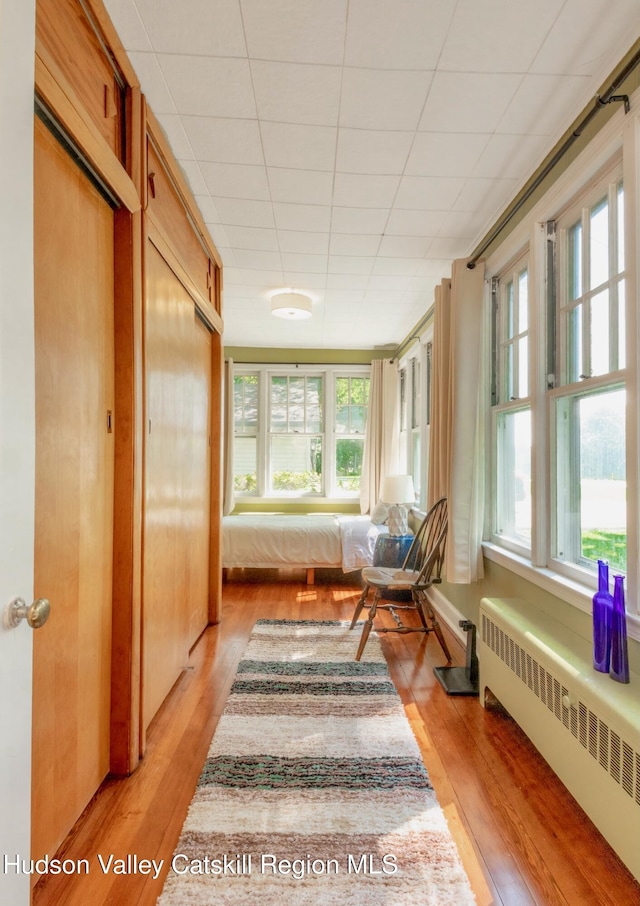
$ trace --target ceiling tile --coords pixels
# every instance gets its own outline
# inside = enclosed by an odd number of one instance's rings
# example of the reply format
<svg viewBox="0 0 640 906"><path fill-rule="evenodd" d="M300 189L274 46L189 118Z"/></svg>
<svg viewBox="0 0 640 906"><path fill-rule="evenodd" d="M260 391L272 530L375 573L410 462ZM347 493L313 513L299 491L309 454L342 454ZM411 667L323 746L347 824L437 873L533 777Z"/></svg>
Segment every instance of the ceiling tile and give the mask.
<svg viewBox="0 0 640 906"><path fill-rule="evenodd" d="M274 202L330 205L332 201L333 183L333 174L327 171L314 171L294 169L274 168L270 167L267 172L271 197Z"/></svg>
<svg viewBox="0 0 640 906"><path fill-rule="evenodd" d="M369 278L368 274L329 273L327 277L327 289L347 291L366 291Z"/></svg>
<svg viewBox="0 0 640 906"><path fill-rule="evenodd" d="M498 210L506 199L514 195L518 187L518 179L509 179L471 178L466 181L454 206L455 210L471 212L481 212L489 214Z"/></svg>
<svg viewBox="0 0 640 906"><path fill-rule="evenodd" d="M353 208L334 206L332 210L331 227L334 232L343 233L383 234L388 217L388 211L383 209L361 208Z"/></svg>
<svg viewBox="0 0 640 906"><path fill-rule="evenodd" d="M430 248L430 253L436 257L453 259L467 256L471 251L471 244L469 240L465 239L444 237L446 238L438 238L434 239Z"/></svg>
<svg viewBox="0 0 640 906"><path fill-rule="evenodd" d="M283 230L279 229L277 233L280 248L283 253L288 252L306 254L327 254L329 249L329 232L320 232L289 230Z"/></svg>
<svg viewBox="0 0 640 906"><path fill-rule="evenodd" d="M347 12L347 0L323 0L322 4L313 0L290 0L280 4L266 3L262 0L242 0L242 8L245 31L250 56L258 59L339 65L343 62Z"/></svg>
<svg viewBox="0 0 640 906"><path fill-rule="evenodd" d="M269 202L226 198L218 198L215 204L224 225L246 226L250 227L269 228L275 227L272 207Z"/></svg>
<svg viewBox="0 0 640 906"><path fill-rule="evenodd" d="M282 270L283 265L280 253L277 251L253 250L236 249L236 260L238 268L245 268L259 270Z"/></svg>
<svg viewBox="0 0 640 906"><path fill-rule="evenodd" d="M502 74L437 72L420 120L419 129L428 132L493 133L522 80L522 75L506 75Z"/></svg>
<svg viewBox="0 0 640 906"><path fill-rule="evenodd" d="M464 184L464 178L404 176L401 181L395 203L398 208L407 209L415 209L439 211L448 210L452 207Z"/></svg>
<svg viewBox="0 0 640 906"><path fill-rule="evenodd" d="M251 68L258 114L262 120L292 123L337 126L342 76L342 69L337 66L321 66L305 64L270 62L262 60L251 60Z"/></svg>
<svg viewBox="0 0 640 906"><path fill-rule="evenodd" d="M334 193L333 200L336 205L346 207L367 207L390 208L393 202L400 180L400 176L352 174L336 173L335 178Z"/></svg>
<svg viewBox="0 0 640 906"><path fill-rule="evenodd" d="M372 272L374 275L393 276L413 276L420 261L420 258L404 257L385 257L379 254L375 260L374 267Z"/></svg>
<svg viewBox="0 0 640 906"><path fill-rule="evenodd" d="M497 126L496 133L556 135L567 127L567 111L575 110L577 116L590 99L590 80L581 76L565 76L559 84L556 76L546 75L526 75Z"/></svg>
<svg viewBox="0 0 640 906"><path fill-rule="evenodd" d="M248 61L244 59L164 54L157 58L174 101L181 114L218 117L252 118L256 116L255 102Z"/></svg>
<svg viewBox="0 0 640 906"><path fill-rule="evenodd" d="M187 116L182 118L184 128L192 148L197 158L204 161L259 165L264 164L261 137L257 121L211 117Z"/></svg>
<svg viewBox="0 0 640 906"><path fill-rule="evenodd" d="M243 285L245 289L249 288L255 293L257 288L258 292L263 291L265 286L272 287L282 286L284 283L284 276L282 270L265 270L238 268L229 268L225 270L224 279L225 286L230 286L235 283Z"/></svg>
<svg viewBox="0 0 640 906"><path fill-rule="evenodd" d="M153 50L147 31L143 23L136 5L129 0L109 0L108 7L108 13L124 47L128 48L129 54L136 51L149 51Z"/></svg>
<svg viewBox="0 0 640 906"><path fill-rule="evenodd" d="M222 225L215 223L208 223L207 228L212 239L219 253L222 255L222 249L232 250L232 248L230 240L226 230ZM235 264L235 260L231 263ZM224 263L227 263L226 258Z"/></svg>
<svg viewBox="0 0 640 906"><path fill-rule="evenodd" d="M298 273L302 273L307 272L313 274L319 273L326 274L327 268L328 256L320 254L318 255L286 252L282 254L282 260L284 269L289 272Z"/></svg>
<svg viewBox="0 0 640 906"><path fill-rule="evenodd" d="M166 137L175 157L180 160L195 159L195 155L185 131L180 117L176 114L159 114L157 118L164 131Z"/></svg>
<svg viewBox="0 0 640 906"><path fill-rule="evenodd" d="M149 102L183 170L224 265L225 341L233 344L384 347L402 340L432 304L433 286L451 274L451 258L469 254L585 103L595 95L640 29L639 0L462 0L251 0L105 0ZM269 291L297 285L314 296L314 318L294 332L270 316Z"/></svg>
<svg viewBox="0 0 640 906"><path fill-rule="evenodd" d="M191 190L194 195L206 195L209 191L202 175L198 161L194 160L183 160L179 162L184 173Z"/></svg>
<svg viewBox="0 0 640 906"><path fill-rule="evenodd" d="M195 194L194 198L202 215L206 223L220 223L220 217L216 207L209 194L203 195L199 195Z"/></svg>
<svg viewBox="0 0 640 906"><path fill-rule="evenodd" d="M310 272L289 271L285 270L284 275L285 285L294 289L294 291L300 291L305 293L314 295L324 291L326 284L327 275L323 272L314 273Z"/></svg>
<svg viewBox="0 0 640 906"><path fill-rule="evenodd" d="M465 239L474 239L482 230L488 226L486 215L482 214L463 212L450 212L446 214L439 232L439 237L459 237Z"/></svg>
<svg viewBox="0 0 640 906"><path fill-rule="evenodd" d="M330 243L330 251L332 255L374 256L378 250L382 236L378 235L346 234L332 233Z"/></svg>
<svg viewBox="0 0 640 906"><path fill-rule="evenodd" d="M270 201L270 194L265 167L240 164L205 162L200 163L201 170L207 186L212 195L217 196Z"/></svg>
<svg viewBox="0 0 640 906"><path fill-rule="evenodd" d="M432 72L403 72L347 68L344 72L340 116L340 126L363 129L399 131L416 129L432 79Z"/></svg>
<svg viewBox="0 0 640 906"><path fill-rule="evenodd" d="M474 170L473 176L488 178L508 178L521 179L526 177L535 167L549 141L546 136L527 136L526 140L520 135L493 135Z"/></svg>
<svg viewBox="0 0 640 906"><path fill-rule="evenodd" d="M316 232L328 232L330 226L331 212L330 206L278 203L273 203L273 212L278 230L296 230Z"/></svg>
<svg viewBox="0 0 640 906"><path fill-rule="evenodd" d="M616 60L622 57L629 46L631 37L640 34L640 4L635 0L615 0L615 15L613 8L603 14L603 0L566 0L558 16L540 48L529 70L533 73L544 73L590 75L604 78L611 70L611 48L618 48L618 52L614 54Z"/></svg>
<svg viewBox="0 0 640 906"><path fill-rule="evenodd" d="M133 52L128 55L143 88L144 93L156 116L165 113L174 114L178 112L165 78L155 54L142 52Z"/></svg>
<svg viewBox="0 0 640 906"><path fill-rule="evenodd" d="M328 311L330 308L337 308L356 304L362 302L364 298L365 290L333 289L328 288L325 294L325 300Z"/></svg>
<svg viewBox="0 0 640 906"><path fill-rule="evenodd" d="M370 298L372 293L376 292L385 293L390 301L394 298L393 294L397 293L400 299L403 291L409 288L411 281L411 275L392 275L372 275L369 281L365 301Z"/></svg>
<svg viewBox="0 0 640 906"><path fill-rule="evenodd" d="M449 177L470 175L490 137L485 133L472 134L429 132L417 133L407 164L406 175Z"/></svg>
<svg viewBox="0 0 640 906"><path fill-rule="evenodd" d="M378 252L382 256L393 258L397 257L402 258L421 258L427 253L431 240L426 236L407 236L385 235L382 239Z"/></svg>
<svg viewBox="0 0 640 906"><path fill-rule="evenodd" d="M333 171L334 166L337 129L332 127L262 122L261 129L265 158L267 166L311 170Z"/></svg>
<svg viewBox="0 0 640 906"><path fill-rule="evenodd" d="M253 249L269 251L279 251L278 235L275 229L269 229L231 226L227 226L225 231L231 244L236 248L241 249Z"/></svg>
<svg viewBox="0 0 640 906"><path fill-rule="evenodd" d="M385 234L395 236L414 236L423 237L436 236L444 218L446 211L414 210L402 210L395 207L390 214Z"/></svg>
<svg viewBox="0 0 640 906"><path fill-rule="evenodd" d="M456 4L455 0L379 0L373 5L370 0L350 0L345 59L346 66L379 68L382 60L385 69L435 69L440 55Z"/></svg>
<svg viewBox="0 0 640 906"><path fill-rule="evenodd" d="M328 263L328 272L331 274L341 274L348 275L352 274L363 275L371 274L375 260L373 256L369 257L363 256L342 256L330 255Z"/></svg>
<svg viewBox="0 0 640 906"><path fill-rule="evenodd" d="M416 275L412 281L411 287L416 288L420 287L425 277L448 277L450 274L451 259L446 257L439 259L433 256L420 262L416 270Z"/></svg>
<svg viewBox="0 0 640 906"><path fill-rule="evenodd" d="M404 170L414 136L413 132L378 131L359 129L349 129L341 127L338 133L338 141L336 161L336 172L379 174L401 174Z"/></svg>
<svg viewBox="0 0 640 906"><path fill-rule="evenodd" d="M474 0L459 0L438 64L440 69L461 72L526 72L531 64L562 6L562 0L520 0L516 3L511 0L484 0L481 4Z"/></svg>
<svg viewBox="0 0 640 906"><path fill-rule="evenodd" d="M185 7L185 0L179 3L160 3L156 0L136 0L136 5L156 52L229 56L234 57L247 56L239 0L189 0Z"/></svg>

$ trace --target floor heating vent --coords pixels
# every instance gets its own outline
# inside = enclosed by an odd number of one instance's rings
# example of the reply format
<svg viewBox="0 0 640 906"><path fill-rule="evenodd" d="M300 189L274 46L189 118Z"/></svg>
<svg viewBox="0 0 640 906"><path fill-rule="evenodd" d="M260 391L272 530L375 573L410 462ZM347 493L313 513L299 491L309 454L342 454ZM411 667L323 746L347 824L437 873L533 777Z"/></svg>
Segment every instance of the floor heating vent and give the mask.
<svg viewBox="0 0 640 906"><path fill-rule="evenodd" d="M560 624L541 614L532 614L533 607L517 599L485 599L481 600L479 646L481 702L487 689L506 707L636 877L640 880L640 710L639 676L633 674L630 686L618 684L592 669L590 644Z"/></svg>

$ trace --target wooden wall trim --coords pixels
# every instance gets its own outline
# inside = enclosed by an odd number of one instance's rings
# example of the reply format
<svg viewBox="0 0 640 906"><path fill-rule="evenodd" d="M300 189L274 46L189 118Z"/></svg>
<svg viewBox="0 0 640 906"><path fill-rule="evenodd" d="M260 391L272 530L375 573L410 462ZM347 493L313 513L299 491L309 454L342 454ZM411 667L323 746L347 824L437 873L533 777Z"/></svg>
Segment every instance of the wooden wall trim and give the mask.
<svg viewBox="0 0 640 906"><path fill-rule="evenodd" d="M222 545L223 449L222 445L223 429L223 414L224 352L222 336L214 332L212 339L212 387L211 410L211 507L210 530L210 576L209 599L209 623L220 623L222 598Z"/></svg>
<svg viewBox="0 0 640 906"><path fill-rule="evenodd" d="M143 218L141 210L131 214L119 211L116 216L116 249L115 320L116 409L114 515L114 569L112 642L111 771L114 775L127 775L134 771L139 762L141 747L140 701L141 695L141 615L144 410L143 395L142 256ZM142 135L142 99L138 88L133 88L128 99L133 138L128 149L130 171L138 187L142 177L142 142L134 140Z"/></svg>
<svg viewBox="0 0 640 906"><path fill-rule="evenodd" d="M190 276L188 271L178 256L161 226L148 211L146 218L148 238L153 244L178 278L195 303L208 326L217 334L222 334L223 328L222 319L209 300L204 296Z"/></svg>
<svg viewBox="0 0 640 906"><path fill-rule="evenodd" d="M106 141L97 129L72 88L49 53L41 46L37 46L35 65L35 86L36 92L87 157L101 177L128 210L133 213L141 208L141 201L135 185Z"/></svg>

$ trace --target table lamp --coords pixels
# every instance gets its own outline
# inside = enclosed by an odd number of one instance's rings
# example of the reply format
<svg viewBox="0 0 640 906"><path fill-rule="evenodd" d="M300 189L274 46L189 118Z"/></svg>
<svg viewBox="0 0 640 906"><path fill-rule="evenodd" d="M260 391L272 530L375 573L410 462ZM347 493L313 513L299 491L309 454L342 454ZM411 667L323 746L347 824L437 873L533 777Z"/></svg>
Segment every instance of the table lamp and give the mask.
<svg viewBox="0 0 640 906"><path fill-rule="evenodd" d="M412 477L408 475L392 475L386 477L383 481L381 492L381 499L390 505L387 522L389 535L394 536L408 535L408 512L407 503L412 504L415 499L415 492Z"/></svg>

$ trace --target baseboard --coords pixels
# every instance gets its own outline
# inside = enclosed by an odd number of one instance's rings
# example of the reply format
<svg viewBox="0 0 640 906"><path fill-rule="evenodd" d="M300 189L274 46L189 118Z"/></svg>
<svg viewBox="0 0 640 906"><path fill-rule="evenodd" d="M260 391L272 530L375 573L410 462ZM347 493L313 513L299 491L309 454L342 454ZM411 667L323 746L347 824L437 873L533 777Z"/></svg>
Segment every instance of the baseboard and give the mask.
<svg viewBox="0 0 640 906"><path fill-rule="evenodd" d="M466 619L440 591L432 586L429 590L428 596L439 618L443 621L466 650L467 640L468 633L461 629L459 622Z"/></svg>

